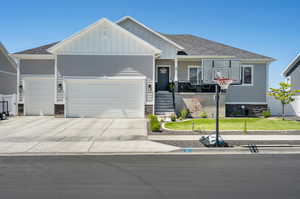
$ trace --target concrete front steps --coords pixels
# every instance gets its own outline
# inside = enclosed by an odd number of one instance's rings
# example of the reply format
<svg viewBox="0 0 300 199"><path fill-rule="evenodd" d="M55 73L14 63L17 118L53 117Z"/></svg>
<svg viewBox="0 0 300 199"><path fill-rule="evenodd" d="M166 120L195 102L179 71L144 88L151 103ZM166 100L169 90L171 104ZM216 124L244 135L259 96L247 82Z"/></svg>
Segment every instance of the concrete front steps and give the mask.
<svg viewBox="0 0 300 199"><path fill-rule="evenodd" d="M173 102L172 93L167 91L157 91L155 95L155 114L159 116L169 116L175 113L173 105Z"/></svg>

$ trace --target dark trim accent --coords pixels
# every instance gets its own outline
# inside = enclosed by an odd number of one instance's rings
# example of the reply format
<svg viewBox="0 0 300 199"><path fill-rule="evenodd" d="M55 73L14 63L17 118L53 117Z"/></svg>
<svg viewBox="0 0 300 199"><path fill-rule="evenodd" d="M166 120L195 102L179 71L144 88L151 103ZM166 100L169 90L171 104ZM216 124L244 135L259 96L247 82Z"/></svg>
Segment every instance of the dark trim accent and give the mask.
<svg viewBox="0 0 300 199"><path fill-rule="evenodd" d="M18 116L24 116L24 104L18 104Z"/></svg>
<svg viewBox="0 0 300 199"><path fill-rule="evenodd" d="M55 117L64 117L64 104L56 104L55 103L54 108Z"/></svg>
<svg viewBox="0 0 300 199"><path fill-rule="evenodd" d="M155 106L151 105L145 105L145 116L152 114L153 114L153 107Z"/></svg>
<svg viewBox="0 0 300 199"><path fill-rule="evenodd" d="M257 117L261 116L263 111L267 110L268 108L267 104L230 104L226 104L225 109L225 113L226 117ZM245 106L244 107L244 108L241 107Z"/></svg>
<svg viewBox="0 0 300 199"><path fill-rule="evenodd" d="M178 82L178 92L200 92L211 93L215 93L216 90L215 85L203 84L197 85L193 85L189 82Z"/></svg>

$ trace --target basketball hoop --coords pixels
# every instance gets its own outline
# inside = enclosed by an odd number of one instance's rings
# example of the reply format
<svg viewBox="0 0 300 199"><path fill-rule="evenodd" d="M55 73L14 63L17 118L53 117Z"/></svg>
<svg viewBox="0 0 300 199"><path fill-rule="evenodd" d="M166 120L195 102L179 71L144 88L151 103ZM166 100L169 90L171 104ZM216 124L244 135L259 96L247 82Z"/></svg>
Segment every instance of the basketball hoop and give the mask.
<svg viewBox="0 0 300 199"><path fill-rule="evenodd" d="M221 88L223 90L227 90L230 84L233 83L233 80L228 78L218 78L214 80Z"/></svg>

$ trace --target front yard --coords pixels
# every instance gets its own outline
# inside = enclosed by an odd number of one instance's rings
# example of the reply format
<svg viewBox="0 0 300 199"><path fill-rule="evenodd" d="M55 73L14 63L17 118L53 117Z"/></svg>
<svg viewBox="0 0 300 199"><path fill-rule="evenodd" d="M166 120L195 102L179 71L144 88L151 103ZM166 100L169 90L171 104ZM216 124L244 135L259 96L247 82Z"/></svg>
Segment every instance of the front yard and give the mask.
<svg viewBox="0 0 300 199"><path fill-rule="evenodd" d="M243 131L245 127L245 120L246 122L246 129L249 130L300 130L300 122L287 120L282 120L278 118L267 118L269 119L261 118L221 118L220 121L220 130L238 130ZM215 130L215 119L192 119L192 120L173 122L169 122L165 124L165 127L172 130L193 130L193 125L195 130L199 130L203 131L208 130Z"/></svg>

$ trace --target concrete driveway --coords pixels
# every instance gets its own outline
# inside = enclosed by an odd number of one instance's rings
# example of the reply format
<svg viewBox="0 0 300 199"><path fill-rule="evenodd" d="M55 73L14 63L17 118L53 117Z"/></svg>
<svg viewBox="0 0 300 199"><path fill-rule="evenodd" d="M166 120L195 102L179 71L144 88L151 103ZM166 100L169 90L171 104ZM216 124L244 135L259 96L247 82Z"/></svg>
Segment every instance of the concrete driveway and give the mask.
<svg viewBox="0 0 300 199"><path fill-rule="evenodd" d="M43 117L25 117L17 117L4 121L0 121L0 153L86 153L92 153L115 152L121 153L132 152L166 152L178 149L178 148L146 140L147 139L146 119L107 119L85 118L65 118Z"/></svg>

